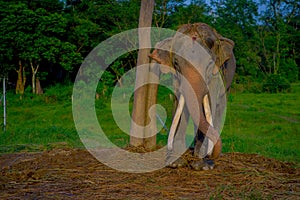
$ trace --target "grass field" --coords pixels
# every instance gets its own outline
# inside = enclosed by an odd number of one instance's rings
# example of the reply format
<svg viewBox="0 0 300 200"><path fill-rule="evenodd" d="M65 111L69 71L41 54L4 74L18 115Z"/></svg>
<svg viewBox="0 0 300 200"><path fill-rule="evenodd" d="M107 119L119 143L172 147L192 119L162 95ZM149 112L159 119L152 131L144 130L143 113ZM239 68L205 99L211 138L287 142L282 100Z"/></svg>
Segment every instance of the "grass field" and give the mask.
<svg viewBox="0 0 300 200"><path fill-rule="evenodd" d="M300 150L299 146L300 138L300 109L299 105L300 95L300 85L294 85L292 93L282 94L239 94L233 93L229 101L225 125L222 134L224 150L230 152L256 153L281 160L295 161L300 162Z"/></svg>
<svg viewBox="0 0 300 200"><path fill-rule="evenodd" d="M224 128L222 134L224 152L231 152L254 153L285 161L300 162L300 150L299 146L300 138L300 109L299 105L300 95L300 84L294 84L291 93L265 94L237 93L233 91L229 98L227 109L227 115ZM25 96L22 101L12 91L8 93L7 110L7 132L0 132L0 153L6 153L24 151L37 151L50 149L64 145L77 148L82 148L83 146L77 134L72 117L72 107L71 100L72 86L57 86L45 91L44 95L36 97ZM97 114L101 125L109 137L116 144L123 147L129 143L129 137L120 130L113 121L110 111L109 103L102 100L97 100L96 103ZM165 91L160 91L159 100L166 108L169 113L171 112L171 106L169 96ZM158 134L158 143L162 145L166 143L167 135L167 131L163 130ZM167 127L171 123L170 114L167 121Z"/></svg>

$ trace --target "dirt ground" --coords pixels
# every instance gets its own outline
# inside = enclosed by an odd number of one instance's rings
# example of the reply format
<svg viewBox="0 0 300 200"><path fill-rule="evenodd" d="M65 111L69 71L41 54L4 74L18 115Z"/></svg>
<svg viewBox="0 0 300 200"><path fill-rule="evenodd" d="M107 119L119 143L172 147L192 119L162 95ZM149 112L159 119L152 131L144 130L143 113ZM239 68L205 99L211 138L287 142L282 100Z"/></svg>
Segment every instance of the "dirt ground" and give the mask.
<svg viewBox="0 0 300 200"><path fill-rule="evenodd" d="M150 173L136 174L119 172L108 167L102 164L88 153L87 151L79 149L54 149L54 150L38 153L28 153L8 154L0 156L0 199L300 199L300 168L290 163L284 163L257 155L235 153L227 154L223 154L217 162L215 170L205 171L195 171L187 167L178 169L164 168Z"/></svg>

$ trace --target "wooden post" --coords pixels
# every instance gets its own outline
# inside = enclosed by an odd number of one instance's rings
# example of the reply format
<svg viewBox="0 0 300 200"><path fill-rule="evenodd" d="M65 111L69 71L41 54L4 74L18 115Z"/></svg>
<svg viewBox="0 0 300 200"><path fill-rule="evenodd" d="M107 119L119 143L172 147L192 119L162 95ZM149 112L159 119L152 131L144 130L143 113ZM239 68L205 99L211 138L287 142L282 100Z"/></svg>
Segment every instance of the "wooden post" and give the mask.
<svg viewBox="0 0 300 200"><path fill-rule="evenodd" d="M3 128L5 133L6 131L6 87L5 76L3 79L3 111L4 109L3 118L4 118L3 121Z"/></svg>
<svg viewBox="0 0 300 200"><path fill-rule="evenodd" d="M146 117L146 124L150 124L150 125L149 129L145 129L145 134L144 132L145 137L144 142L144 147L148 149L153 149L156 145L156 135L157 131L156 122L156 109L155 105L157 102L158 85L159 85L160 70L159 65L156 63L151 63L150 68L149 78L148 79L150 84L148 84L147 92L146 111L150 111L150 108L152 112L150 113L146 112L147 116ZM151 122L150 120L151 117Z"/></svg>
<svg viewBox="0 0 300 200"><path fill-rule="evenodd" d="M130 138L130 145L135 146L135 147L144 145L144 140L143 138L145 135L144 131L139 129L135 124L139 125L144 127L149 120L147 120L148 116L148 110L146 109L147 105L147 89L148 89L147 85L137 88L140 83L147 83L149 76L149 68L142 67L137 67L136 74L136 89L134 95L134 101L132 115L132 119L135 123L131 123ZM137 62L137 66L145 64L149 64L149 60L148 56L150 53L150 49L144 49L143 47L151 46L150 36L150 32L141 28L139 31L139 49ZM141 3L139 22L139 28L147 27L151 27L152 23L152 15L154 8L155 0L142 0Z"/></svg>

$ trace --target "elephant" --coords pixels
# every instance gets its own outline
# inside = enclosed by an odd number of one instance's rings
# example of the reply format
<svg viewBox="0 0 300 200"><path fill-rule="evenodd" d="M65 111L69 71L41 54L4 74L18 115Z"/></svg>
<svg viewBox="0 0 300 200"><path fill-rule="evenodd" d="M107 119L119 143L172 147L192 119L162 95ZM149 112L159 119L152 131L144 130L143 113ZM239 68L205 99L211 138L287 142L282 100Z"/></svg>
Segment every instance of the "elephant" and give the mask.
<svg viewBox="0 0 300 200"><path fill-rule="evenodd" d="M185 160L172 155L182 154L185 149L185 133L189 117L193 120L195 128L195 142L194 153L199 159L190 165L196 170L207 169L212 169L214 165L214 160L220 156L222 148L222 142L220 136L220 131L225 109L226 101L226 95L229 91L236 69L236 63L233 51L234 45L233 41L222 36L214 29L204 23L196 23L194 24L186 24L180 27L174 36L157 43L153 52L149 56L153 61L170 68L161 68L163 73L173 72L174 81L174 92L178 99L182 96L185 101L180 114L179 124L177 126L172 150L168 151L167 164L171 167L180 167L187 164ZM205 109L206 107L203 103L208 96L209 110L211 114L212 118L211 122L208 121L208 114ZM213 143L213 148L207 157L205 150L202 146L207 146L209 142ZM194 98L190 98L194 95Z"/></svg>

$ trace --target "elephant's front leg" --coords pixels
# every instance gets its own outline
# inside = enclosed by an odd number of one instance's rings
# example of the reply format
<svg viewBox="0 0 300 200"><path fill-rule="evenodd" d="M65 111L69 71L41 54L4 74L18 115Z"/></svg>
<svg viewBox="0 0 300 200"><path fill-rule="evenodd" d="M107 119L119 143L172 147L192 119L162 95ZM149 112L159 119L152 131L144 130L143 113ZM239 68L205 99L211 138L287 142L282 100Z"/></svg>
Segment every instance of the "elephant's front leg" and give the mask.
<svg viewBox="0 0 300 200"><path fill-rule="evenodd" d="M168 149L166 162L169 167L176 168L183 167L187 165L189 163L185 159L180 156L185 153L186 149L186 131L188 124L189 114L186 106L185 105L181 114L180 118L175 134L174 138L170 138L172 139L172 148Z"/></svg>
<svg viewBox="0 0 300 200"><path fill-rule="evenodd" d="M168 149L166 161L168 166L174 168L182 167L186 165L187 165L187 161L182 158L181 156L186 150L186 131L188 123L189 115L187 108L184 101L182 101L183 105L179 105L180 101L180 97L184 99L181 95L179 91L180 81L177 76L174 75L173 80L174 94L177 98L176 97L174 101L173 120L177 117L179 117L179 120L178 125L172 123L171 129L172 129L173 124L176 128L176 130L174 130L174 136L171 135L173 130L171 130L170 131L168 141ZM183 106L183 108L182 113L179 113L179 116L174 116L177 112L179 107L180 107Z"/></svg>

